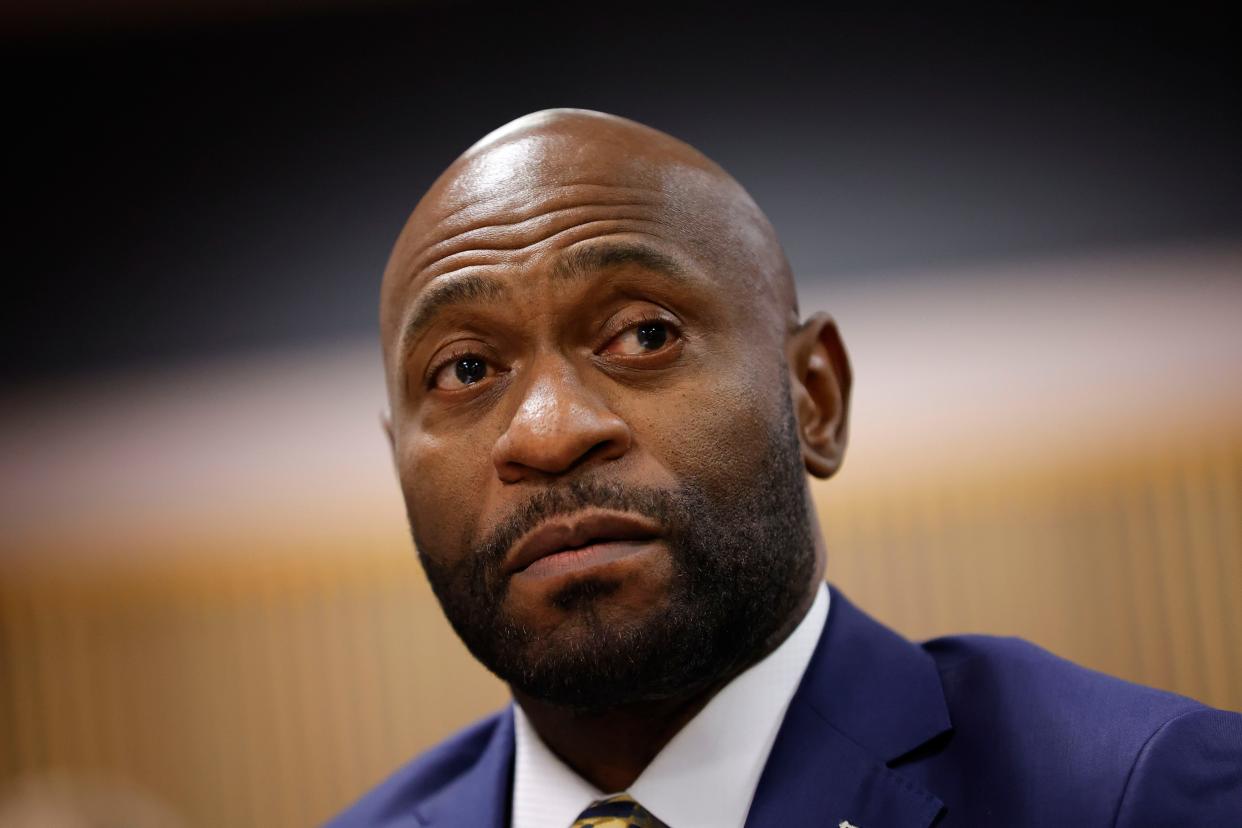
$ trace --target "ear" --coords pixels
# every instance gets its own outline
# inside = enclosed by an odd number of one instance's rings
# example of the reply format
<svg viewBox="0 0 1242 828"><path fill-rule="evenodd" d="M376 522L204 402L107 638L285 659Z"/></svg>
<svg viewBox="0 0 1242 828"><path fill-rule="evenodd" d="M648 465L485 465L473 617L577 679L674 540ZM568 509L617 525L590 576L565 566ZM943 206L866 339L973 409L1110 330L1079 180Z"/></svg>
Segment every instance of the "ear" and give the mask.
<svg viewBox="0 0 1242 828"><path fill-rule="evenodd" d="M787 357L791 372L791 390L805 465L809 473L820 478L828 478L838 470L843 460L847 440L849 403L852 379L848 357L834 320L826 313L816 313L801 324L787 339Z"/></svg>
<svg viewBox="0 0 1242 828"><path fill-rule="evenodd" d="M381 425L389 443L391 449L395 450L395 441L392 423L392 419L390 410L386 408L380 412L380 417Z"/></svg>

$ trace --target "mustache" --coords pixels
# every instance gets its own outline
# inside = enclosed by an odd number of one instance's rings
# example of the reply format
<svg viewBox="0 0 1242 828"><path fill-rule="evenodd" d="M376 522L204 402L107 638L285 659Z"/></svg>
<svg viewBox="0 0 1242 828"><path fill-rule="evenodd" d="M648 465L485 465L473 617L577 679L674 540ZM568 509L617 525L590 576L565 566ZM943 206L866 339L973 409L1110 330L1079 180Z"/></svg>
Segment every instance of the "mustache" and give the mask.
<svg viewBox="0 0 1242 828"><path fill-rule="evenodd" d="M571 514L591 507L636 513L657 521L668 533L676 533L686 509L684 495L676 490L627 485L614 481L577 480L565 485L541 490L531 495L512 509L476 547L468 558L476 572L482 571L490 578L496 577L510 548L524 535L549 518Z"/></svg>

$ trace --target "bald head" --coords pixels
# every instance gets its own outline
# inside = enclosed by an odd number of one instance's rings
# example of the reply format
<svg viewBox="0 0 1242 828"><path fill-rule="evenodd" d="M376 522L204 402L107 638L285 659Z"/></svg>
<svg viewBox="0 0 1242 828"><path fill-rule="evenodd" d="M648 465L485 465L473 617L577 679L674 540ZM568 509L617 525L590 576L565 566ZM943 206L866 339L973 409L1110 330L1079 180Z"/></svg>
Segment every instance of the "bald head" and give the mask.
<svg viewBox="0 0 1242 828"><path fill-rule="evenodd" d="M759 207L735 179L693 147L657 130L623 118L587 110L559 109L528 114L488 134L450 165L418 203L396 243L385 272L380 320L386 346L393 347L412 295L439 277L473 267L503 264L539 248L565 245L609 229L642 235L654 231L721 279L724 287L753 308L759 299L779 329L796 320L796 295L790 269L774 231Z"/></svg>

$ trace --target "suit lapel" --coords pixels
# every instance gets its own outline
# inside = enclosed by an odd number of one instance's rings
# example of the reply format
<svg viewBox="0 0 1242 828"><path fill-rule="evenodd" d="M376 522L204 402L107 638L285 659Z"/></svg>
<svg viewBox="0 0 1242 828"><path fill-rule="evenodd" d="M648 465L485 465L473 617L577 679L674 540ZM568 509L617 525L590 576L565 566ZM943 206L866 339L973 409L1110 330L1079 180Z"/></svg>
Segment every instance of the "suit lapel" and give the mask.
<svg viewBox="0 0 1242 828"><path fill-rule="evenodd" d="M747 828L795 825L838 825L844 821L859 828L926 827L943 808L941 801L891 768L895 761L951 728L936 666L925 652L863 614L833 588L829 617L815 652L784 719L758 787L747 821Z"/></svg>
<svg viewBox="0 0 1242 828"><path fill-rule="evenodd" d="M442 828L459 825L474 828L507 828L509 821L514 745L512 708L508 708L503 713L486 747L474 765L433 796L423 801L417 808L417 816L423 826Z"/></svg>

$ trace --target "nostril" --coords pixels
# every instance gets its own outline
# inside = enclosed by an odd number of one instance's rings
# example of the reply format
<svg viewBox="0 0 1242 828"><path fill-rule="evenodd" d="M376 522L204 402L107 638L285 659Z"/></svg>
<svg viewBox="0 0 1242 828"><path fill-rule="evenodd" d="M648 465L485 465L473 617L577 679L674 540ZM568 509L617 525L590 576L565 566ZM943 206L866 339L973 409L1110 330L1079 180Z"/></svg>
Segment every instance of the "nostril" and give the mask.
<svg viewBox="0 0 1242 828"><path fill-rule="evenodd" d="M615 453L618 447L616 441L610 439L606 439L598 442L582 455L580 462L598 458L606 458L610 455Z"/></svg>
<svg viewBox="0 0 1242 828"><path fill-rule="evenodd" d="M565 472L581 468L594 462L607 461L619 456L623 453L621 445L616 440L606 439L596 443L580 454L570 463L561 470Z"/></svg>

